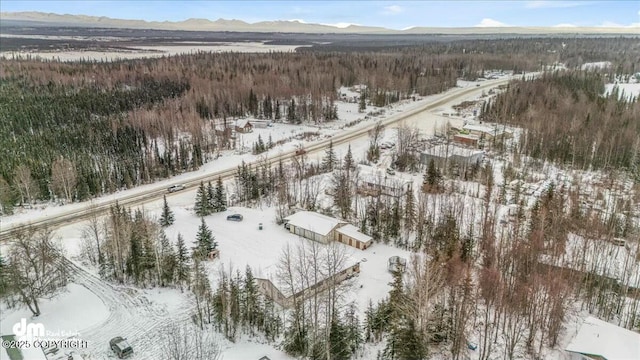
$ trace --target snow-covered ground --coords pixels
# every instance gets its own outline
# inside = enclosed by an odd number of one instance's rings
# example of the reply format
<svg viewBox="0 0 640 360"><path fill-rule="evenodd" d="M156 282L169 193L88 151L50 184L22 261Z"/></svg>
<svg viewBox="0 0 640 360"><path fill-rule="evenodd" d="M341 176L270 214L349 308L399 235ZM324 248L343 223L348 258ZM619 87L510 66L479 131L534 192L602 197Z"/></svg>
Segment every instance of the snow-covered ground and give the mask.
<svg viewBox="0 0 640 360"><path fill-rule="evenodd" d="M171 178L106 195L89 201L62 205L57 205L49 203L33 205L33 209L15 209L15 214L8 216L0 216L0 231L4 231L16 224L27 223L37 220L43 220L64 214L72 214L86 209L92 206L114 202L125 197L134 196L156 189L165 189L174 183L185 183L206 174L224 169L234 168L242 161L253 162L267 155L276 155L283 152L292 150L301 145L306 146L318 140L325 140L327 136L342 134L346 130L357 130L369 126L373 123L387 119L398 114L416 109L455 91L476 86L479 82L460 82L458 87L441 94L428 96L415 101L405 100L384 108L368 106L365 113L358 113L358 103L337 102L339 120L319 126L299 126L275 123L273 127L261 129L256 127L252 133L241 135L239 139L240 145L246 146L245 153L230 151L222 152L220 158L207 162L197 170L178 175ZM431 134L443 124L449 122L454 125L465 121L460 118L453 117L445 118L434 114L444 112L453 112L452 106L460 101L450 101L438 108L436 112L424 111L411 117L411 123L416 124L425 135ZM292 139L288 142L278 146L265 153L258 155L251 154L250 150L259 135L266 144L270 134L273 142L289 138L310 131L317 132L321 135L313 141ZM357 146L364 146L365 151L368 139L364 137L352 143L352 147ZM481 91L465 96L466 100L477 99L480 95ZM380 113L382 109L384 112L378 115L369 116L368 113ZM346 125L358 121L358 123L350 127ZM508 78L507 74L502 78ZM175 194L170 197L179 196Z"/></svg>
<svg viewBox="0 0 640 360"><path fill-rule="evenodd" d="M190 294L174 289L135 289L130 287L109 285L96 277L95 270L83 262L81 251L81 232L86 223L76 223L56 230L57 235L62 239L68 255L77 266L75 283L69 286L70 292L52 301L63 310L51 313L50 326L68 326L67 319L74 319L70 314L85 306L93 308L102 303L102 310L95 311L102 316L88 316L76 325L81 337L89 341L87 353L94 359L109 358L110 354L105 342L113 336L127 336L136 351L134 359L156 359L159 350L157 344L159 331L170 324L188 320L193 307ZM250 265L257 277L271 275L284 247L297 245L309 241L291 234L275 221L276 216L274 207L243 208L231 206L227 211L206 217L205 221L212 231L220 250L220 258L208 263L207 268L214 289L222 269L243 270ZM432 101L442 95L436 95L416 101L408 100L394 106L383 109L368 107L365 113L357 112L357 103L345 102L337 103L341 120L318 127L314 126L297 127L280 123L268 128L254 128L254 133L244 134L239 140L248 148L259 136L266 142L271 134L273 141L294 137L292 141L271 150L271 154L289 150L301 143L307 147L311 142L295 139L296 135L305 131L318 131L322 137L343 133L346 128L358 129L399 113L423 106L425 101ZM389 256L399 256L409 260L411 253L387 245L377 244L364 251L340 244L353 259L360 261L361 271L347 300L356 304L362 318L369 301L375 303L387 296L392 278L387 269ZM189 246L194 240L200 220L193 212L195 189L175 193L167 199L177 221L165 231L173 242L181 232ZM111 201L121 196L156 188L164 188L171 184L188 180L211 171L235 167L242 161L255 161L258 157L249 153L239 154L227 152L217 159L206 164L198 171L181 175L159 183L147 185L97 199L94 203ZM241 337L235 344L222 339L219 341L225 360L244 359L257 359L265 355L272 359L292 359L288 356L257 338ZM454 113L453 106L464 100L475 100L480 96L479 92L464 99L446 103L431 112L424 111L409 118L407 123L416 125L424 135L433 134L438 127L445 123L460 124L471 119L458 116L441 116L442 112ZM34 215L52 216L60 212L83 208L87 203L61 206L49 206L2 219L2 224L26 222ZM356 161L363 159L368 145L367 136L335 148L336 156L343 158L350 144ZM482 195L483 189L474 183L456 185L462 193L460 201L470 201L476 206L468 206L469 211L480 204L478 194ZM159 217L163 200L154 200L141 206L149 216ZM382 172L391 163L391 150L383 150L377 169ZM5 317L11 323L25 314L25 309L3 312L3 326ZM390 126L383 132L382 141L395 142L395 126ZM421 183L422 173L396 175L401 178ZM239 212L245 217L242 222L226 221L226 215ZM375 358L376 345L365 349L364 358ZM320 201L323 207L330 205L331 200L321 190ZM320 181L323 190L329 185L329 176L325 175ZM460 82L460 87L476 87L477 82ZM308 156L310 161L319 161L324 154ZM228 193L233 191L232 180L225 183ZM357 91L345 89L352 97ZM380 111L385 110L383 115L369 115ZM263 223L263 230L258 229L258 223ZM74 300L63 297L72 295ZM73 305L64 309L66 303ZM85 296L80 291L89 292Z"/></svg>
<svg viewBox="0 0 640 360"><path fill-rule="evenodd" d="M630 100L632 98L638 98L640 95L640 83L617 83L613 84L605 84L605 96L609 96L613 91L614 87L618 87L619 97L621 98L625 98Z"/></svg>
<svg viewBox="0 0 640 360"><path fill-rule="evenodd" d="M92 327L105 321L109 315L109 310L100 298L84 287L74 283L69 283L64 292L51 299L43 299L40 304L41 314L38 318L32 318L31 312L25 307L18 309L9 309L3 308L0 314L0 335L8 334L12 333L12 327L24 318L29 322L37 322L42 323L47 331L58 332L77 333L81 335L85 329Z"/></svg>
<svg viewBox="0 0 640 360"><path fill-rule="evenodd" d="M308 46L309 45L282 45L266 44L262 42L232 42L213 45L204 43L190 42L186 42L181 44L167 45L129 46L124 49L120 43L118 50L109 50L105 51L93 50L71 50L67 49L50 51L8 51L0 52L0 58L12 59L15 58L24 58L28 57L67 62L73 62L82 60L95 61L111 61L144 58L150 58L183 54L193 54L199 52L211 52L215 53L224 52L239 52L252 53L277 52L293 52L296 48Z"/></svg>
<svg viewBox="0 0 640 360"><path fill-rule="evenodd" d="M594 70L610 68L612 66L611 62L607 61L602 61L598 62L591 62L585 63L581 66L581 70Z"/></svg>

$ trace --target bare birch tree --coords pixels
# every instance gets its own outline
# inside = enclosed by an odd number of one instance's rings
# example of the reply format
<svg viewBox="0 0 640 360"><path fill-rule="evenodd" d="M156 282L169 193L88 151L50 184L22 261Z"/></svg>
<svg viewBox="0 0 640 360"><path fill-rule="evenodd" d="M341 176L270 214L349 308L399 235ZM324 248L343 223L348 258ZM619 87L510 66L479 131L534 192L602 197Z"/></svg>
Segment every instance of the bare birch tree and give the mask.
<svg viewBox="0 0 640 360"><path fill-rule="evenodd" d="M15 169L14 176L15 181L21 197L21 203L31 203L38 195L39 191L36 183L33 179L31 175L31 170L25 165L20 165Z"/></svg>
<svg viewBox="0 0 640 360"><path fill-rule="evenodd" d="M195 326L188 324L179 325L173 324L164 330L161 336L162 360L216 360L221 359L221 352L220 347L215 340L213 335L210 331L201 329Z"/></svg>
<svg viewBox="0 0 640 360"><path fill-rule="evenodd" d="M52 185L54 193L58 196L70 201L73 199L73 195L77 182L77 172L74 164L70 160L63 157L60 157L53 162L51 170L52 176Z"/></svg>
<svg viewBox="0 0 640 360"><path fill-rule="evenodd" d="M17 296L19 301L25 304L30 310L34 316L40 315L39 300L46 298L52 298L67 282L67 272L61 250L53 241L53 234L49 229L37 230L31 227L24 230L14 231L10 236L10 247L8 255L8 276L11 292Z"/></svg>

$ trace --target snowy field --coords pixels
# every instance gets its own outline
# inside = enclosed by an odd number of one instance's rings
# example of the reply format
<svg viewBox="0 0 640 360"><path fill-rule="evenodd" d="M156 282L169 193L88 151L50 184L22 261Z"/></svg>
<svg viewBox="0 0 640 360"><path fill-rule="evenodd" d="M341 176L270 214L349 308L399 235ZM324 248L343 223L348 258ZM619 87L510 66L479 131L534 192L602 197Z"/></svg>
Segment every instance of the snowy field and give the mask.
<svg viewBox="0 0 640 360"><path fill-rule="evenodd" d="M39 58L45 60L53 60L67 62L72 62L81 60L90 61L111 61L144 58L150 58L186 54L191 54L199 52L211 52L215 53L224 52L251 53L280 52L293 52L296 48L308 45L282 45L266 44L262 42L232 42L213 45L203 43L191 42L176 45L165 45L133 46L116 50L103 51L93 50L68 50L68 49L56 51L8 51L0 52L0 58L12 59L13 58Z"/></svg>
<svg viewBox="0 0 640 360"><path fill-rule="evenodd" d="M87 289L71 282L62 293L51 299L44 299L40 304L41 314L37 319L33 318L31 312L26 308L22 308L18 310L11 310L3 308L0 320L0 334L12 333L12 327L23 318L29 321L35 321L43 324L48 331L57 332L63 331L81 334L86 329L104 322L109 317L109 310L101 300L94 294Z"/></svg>
<svg viewBox="0 0 640 360"><path fill-rule="evenodd" d="M624 97L627 99L636 98L640 97L640 83L618 83L614 84L605 84L605 96L609 96L613 91L614 87L618 87L619 96L620 98Z"/></svg>

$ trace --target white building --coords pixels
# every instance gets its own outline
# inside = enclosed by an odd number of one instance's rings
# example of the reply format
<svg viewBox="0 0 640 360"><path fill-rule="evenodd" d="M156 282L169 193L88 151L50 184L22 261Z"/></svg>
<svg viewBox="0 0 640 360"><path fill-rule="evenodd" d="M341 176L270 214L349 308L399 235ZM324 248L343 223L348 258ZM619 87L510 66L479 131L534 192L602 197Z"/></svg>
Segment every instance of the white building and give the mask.
<svg viewBox="0 0 640 360"><path fill-rule="evenodd" d="M508 138L512 135L499 127L494 127L485 125L477 124L467 124L463 126L463 129L471 134L487 140L491 140L494 138L503 136Z"/></svg>
<svg viewBox="0 0 640 360"><path fill-rule="evenodd" d="M323 243L327 243L335 238L335 231L339 226L346 225L346 222L324 215L315 212L307 211L301 211L285 218L285 228L289 229L290 232L305 238Z"/></svg>
<svg viewBox="0 0 640 360"><path fill-rule="evenodd" d="M303 301L316 294L320 294L332 286L359 275L360 271L360 262L350 257L341 268L341 269L330 276L325 275L321 275L314 284L309 284L302 282L297 282L292 290L288 285L283 287L281 282L277 280L278 276L274 272L269 272L265 274L257 274L256 278L257 290L264 295L271 299L276 303L285 308L289 308L294 305L294 301Z"/></svg>
<svg viewBox="0 0 640 360"><path fill-rule="evenodd" d="M640 359L640 334L609 323L590 316L586 318L575 337L565 349L570 355L570 360L623 360Z"/></svg>
<svg viewBox="0 0 640 360"><path fill-rule="evenodd" d="M372 245L373 241L372 237L369 236L360 232L358 228L357 228L351 224L347 224L336 229L336 241L340 242L358 249L364 250Z"/></svg>
<svg viewBox="0 0 640 360"><path fill-rule="evenodd" d="M357 189L361 195L374 196L379 196L381 195L393 197L399 197L405 195L410 186L411 181L401 178L397 176L391 175L384 171L367 166L359 165Z"/></svg>
<svg viewBox="0 0 640 360"><path fill-rule="evenodd" d="M452 144L442 144L444 145L439 145L423 150L420 155L420 159L421 163L427 165L428 165L432 159L437 165L442 166L449 163L456 163L460 165L466 166L478 163L484 158L484 151L460 147Z"/></svg>
<svg viewBox="0 0 640 360"><path fill-rule="evenodd" d="M285 218L285 226L290 232L305 238L311 240L326 244L332 241L337 241L359 249L364 250L372 245L373 241L371 237L358 231L356 227L341 220L314 212L308 211L301 211Z"/></svg>

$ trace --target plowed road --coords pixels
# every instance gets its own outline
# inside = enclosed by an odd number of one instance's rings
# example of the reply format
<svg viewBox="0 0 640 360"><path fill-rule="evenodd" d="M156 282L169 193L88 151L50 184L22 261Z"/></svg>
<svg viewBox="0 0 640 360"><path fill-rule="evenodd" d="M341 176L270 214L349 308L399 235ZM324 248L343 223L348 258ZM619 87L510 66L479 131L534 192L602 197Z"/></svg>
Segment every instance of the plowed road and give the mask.
<svg viewBox="0 0 640 360"><path fill-rule="evenodd" d="M166 192L168 186L165 182L162 186L157 186L145 191L138 191L134 193L124 192L120 194L110 195L108 200L98 200L94 203L72 211L61 212L50 216L35 216L26 223L4 225L0 232L0 241L6 240L8 233L27 226L57 228L63 225L79 222L93 215L105 213L116 201L121 205L129 207L160 199L164 195L171 196ZM381 121L382 125L388 126L425 111L432 110L445 104L502 84L506 84L510 79L500 79L482 82L478 87L457 88L439 96L435 99L416 108L399 113ZM313 154L324 150L332 139L334 145L340 145L368 135L368 132L377 124L372 122L369 127L347 130L326 140L319 141L306 147L307 154ZM236 173L236 166L229 168L212 171L206 174L193 177L183 183L187 189L197 187L201 181L214 181L220 176L223 180L234 177ZM289 161L295 156L295 150L267 156L267 160L273 163Z"/></svg>

